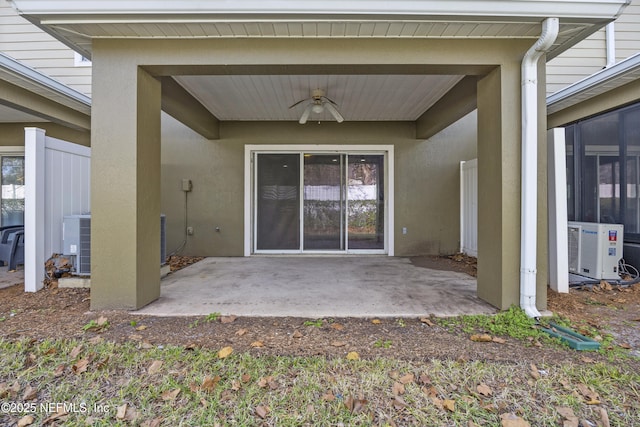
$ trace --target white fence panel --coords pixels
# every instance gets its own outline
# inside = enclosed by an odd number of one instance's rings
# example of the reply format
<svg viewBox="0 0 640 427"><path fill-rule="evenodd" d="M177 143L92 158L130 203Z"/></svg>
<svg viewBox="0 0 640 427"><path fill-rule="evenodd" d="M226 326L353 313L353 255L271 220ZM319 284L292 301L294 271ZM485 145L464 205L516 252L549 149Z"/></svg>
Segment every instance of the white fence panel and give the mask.
<svg viewBox="0 0 640 427"><path fill-rule="evenodd" d="M86 213L90 211L90 148L46 136L44 130L33 128L25 128L25 166L26 170L25 223L25 291L34 292L41 288L44 277L44 263L53 253L62 253L62 225L64 216L69 215Z"/></svg>
<svg viewBox="0 0 640 427"><path fill-rule="evenodd" d="M460 166L460 251L470 256L477 257L478 215L477 217L478 194L478 182L477 159L466 161L461 161Z"/></svg>

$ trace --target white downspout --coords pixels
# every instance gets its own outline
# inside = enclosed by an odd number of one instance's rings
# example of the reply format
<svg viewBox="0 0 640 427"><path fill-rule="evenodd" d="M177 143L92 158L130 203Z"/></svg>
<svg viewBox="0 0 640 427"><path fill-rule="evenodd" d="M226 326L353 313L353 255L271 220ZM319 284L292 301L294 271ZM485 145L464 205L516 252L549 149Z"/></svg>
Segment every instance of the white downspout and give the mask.
<svg viewBox="0 0 640 427"><path fill-rule="evenodd" d="M521 71L522 75L522 148L521 205L521 258L520 281L520 305L529 317L538 318L540 314L536 307L537 221L537 178L538 120L538 96L537 79L538 69L537 64L539 59L552 45L556 39L559 29L559 18L548 18L543 21L541 36L527 52L523 58Z"/></svg>
<svg viewBox="0 0 640 427"><path fill-rule="evenodd" d="M615 31L614 22L610 22L605 28L606 48L606 63L605 68L615 65L616 61L615 36Z"/></svg>

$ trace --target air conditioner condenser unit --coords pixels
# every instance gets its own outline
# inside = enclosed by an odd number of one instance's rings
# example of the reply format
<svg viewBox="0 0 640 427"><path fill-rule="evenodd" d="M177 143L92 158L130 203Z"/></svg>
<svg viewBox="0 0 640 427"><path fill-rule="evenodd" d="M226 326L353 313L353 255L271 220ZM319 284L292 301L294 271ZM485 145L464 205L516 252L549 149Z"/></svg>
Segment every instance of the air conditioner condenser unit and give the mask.
<svg viewBox="0 0 640 427"><path fill-rule="evenodd" d="M620 280L618 262L623 256L623 237L624 227L620 224L606 224L569 221L568 226L568 250L569 272L597 280Z"/></svg>

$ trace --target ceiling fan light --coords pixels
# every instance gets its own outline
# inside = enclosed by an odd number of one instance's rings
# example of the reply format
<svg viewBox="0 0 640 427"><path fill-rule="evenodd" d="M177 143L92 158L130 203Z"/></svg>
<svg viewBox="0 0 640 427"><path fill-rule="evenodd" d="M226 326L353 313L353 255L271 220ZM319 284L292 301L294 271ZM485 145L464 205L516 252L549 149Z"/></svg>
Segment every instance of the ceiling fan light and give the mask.
<svg viewBox="0 0 640 427"><path fill-rule="evenodd" d="M314 104L312 107L313 114L314 113L319 114L323 112L324 110L324 106L321 104Z"/></svg>

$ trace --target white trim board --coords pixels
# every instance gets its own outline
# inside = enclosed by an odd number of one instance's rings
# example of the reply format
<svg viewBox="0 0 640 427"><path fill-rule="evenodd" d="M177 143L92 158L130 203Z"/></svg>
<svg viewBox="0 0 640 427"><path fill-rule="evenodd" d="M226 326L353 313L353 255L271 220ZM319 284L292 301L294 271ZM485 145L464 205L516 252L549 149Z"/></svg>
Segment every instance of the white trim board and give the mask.
<svg viewBox="0 0 640 427"><path fill-rule="evenodd" d="M395 207L394 188L394 145L352 145L346 144L342 145L302 144L294 144L290 145L282 144L275 145L261 144L246 144L245 148L244 175L244 256L252 256L252 220L253 216L252 205L253 184L252 179L253 173L252 152L290 152L343 153L361 153L384 152L386 156L385 172L386 184L386 204L385 208L386 222L385 226L386 250L388 256L394 256L394 211Z"/></svg>

